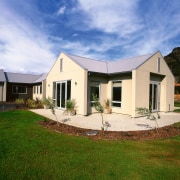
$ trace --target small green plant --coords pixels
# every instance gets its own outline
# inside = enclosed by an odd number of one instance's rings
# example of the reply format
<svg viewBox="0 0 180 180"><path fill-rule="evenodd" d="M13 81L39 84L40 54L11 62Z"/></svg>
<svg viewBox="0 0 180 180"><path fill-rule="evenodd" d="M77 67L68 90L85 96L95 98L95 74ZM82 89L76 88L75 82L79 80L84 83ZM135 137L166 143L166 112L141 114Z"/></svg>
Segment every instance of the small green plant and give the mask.
<svg viewBox="0 0 180 180"><path fill-rule="evenodd" d="M98 111L100 113L102 122L102 127L101 128L104 135L105 126L103 116L103 111L104 111L103 107L99 101L99 98L98 100L97 95L92 94L93 100L93 102L94 100L93 105L97 112Z"/></svg>
<svg viewBox="0 0 180 180"><path fill-rule="evenodd" d="M175 107L180 107L180 101L175 101L174 104Z"/></svg>
<svg viewBox="0 0 180 180"><path fill-rule="evenodd" d="M24 99L16 99L15 102L17 104L24 104Z"/></svg>
<svg viewBox="0 0 180 180"><path fill-rule="evenodd" d="M68 116L68 120L70 115L75 115L76 113L76 106L77 108L76 104L77 104L75 99L68 99L70 100L66 100L65 106L66 108L65 112L67 112Z"/></svg>
<svg viewBox="0 0 180 180"><path fill-rule="evenodd" d="M51 109L52 114L55 116L57 124L59 127L59 122L56 115L55 108L55 104L53 100L53 98L52 100L49 96L48 98L45 98L43 102L44 106L45 105L50 109Z"/></svg>
<svg viewBox="0 0 180 180"><path fill-rule="evenodd" d="M110 106L111 104L111 103L110 99L108 99L103 102L105 103L104 110L104 114L106 112L107 113L111 113L112 110Z"/></svg>
<svg viewBox="0 0 180 180"><path fill-rule="evenodd" d="M40 100L36 98L36 100L31 99L27 99L26 103L28 108L42 108L43 104L41 100L40 102Z"/></svg>
<svg viewBox="0 0 180 180"><path fill-rule="evenodd" d="M37 108L37 106L35 100L29 99L27 99L26 103L28 108Z"/></svg>
<svg viewBox="0 0 180 180"><path fill-rule="evenodd" d="M66 109L66 110L70 111L74 111L76 107L76 100L74 99L71 100L71 99L67 100L66 101L66 105L65 103Z"/></svg>
<svg viewBox="0 0 180 180"><path fill-rule="evenodd" d="M156 123L156 128L155 126L157 133L158 131L158 127L157 118L160 119L160 116L158 112L156 112L157 117L155 117L155 114L154 116L151 110L152 109L148 109L143 107L139 107L137 108L136 109L136 110L138 113L139 114L147 117L147 119L152 120L154 120Z"/></svg>

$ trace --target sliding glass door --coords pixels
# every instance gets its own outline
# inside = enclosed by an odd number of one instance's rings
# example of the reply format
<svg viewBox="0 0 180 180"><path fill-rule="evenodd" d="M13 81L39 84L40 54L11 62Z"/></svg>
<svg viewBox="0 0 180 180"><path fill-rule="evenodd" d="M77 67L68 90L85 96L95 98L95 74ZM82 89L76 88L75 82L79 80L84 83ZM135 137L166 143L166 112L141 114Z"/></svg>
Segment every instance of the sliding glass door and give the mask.
<svg viewBox="0 0 180 180"><path fill-rule="evenodd" d="M70 99L71 91L71 81L63 81L59 82L56 82L56 85L54 86L55 90L54 94L55 96L55 103L58 108L63 109L65 108L66 100L69 99Z"/></svg>
<svg viewBox="0 0 180 180"><path fill-rule="evenodd" d="M153 111L159 111L160 101L160 87L158 82L151 82L150 85L150 89L149 104L149 109L151 109Z"/></svg>

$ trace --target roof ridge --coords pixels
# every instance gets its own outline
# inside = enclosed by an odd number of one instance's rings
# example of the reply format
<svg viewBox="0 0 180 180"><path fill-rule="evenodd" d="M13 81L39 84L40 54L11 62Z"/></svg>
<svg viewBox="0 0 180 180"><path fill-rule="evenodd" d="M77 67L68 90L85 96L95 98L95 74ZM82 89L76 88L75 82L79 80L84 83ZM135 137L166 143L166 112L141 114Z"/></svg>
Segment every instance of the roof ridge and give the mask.
<svg viewBox="0 0 180 180"><path fill-rule="evenodd" d="M120 59L109 61L107 61L111 63L119 61L124 61L132 59L140 58L140 57L153 55L155 53L148 53L150 54L136 56L128 58Z"/></svg>
<svg viewBox="0 0 180 180"><path fill-rule="evenodd" d="M69 56L73 56L81 58L85 58L86 59L95 61L106 62L106 60L100 60L86 57L78 55L69 54L62 52L66 55Z"/></svg>
<svg viewBox="0 0 180 180"><path fill-rule="evenodd" d="M5 73L18 74L26 75L30 75L39 76L43 74L44 73L39 74L27 73L15 72L9 72L5 71Z"/></svg>

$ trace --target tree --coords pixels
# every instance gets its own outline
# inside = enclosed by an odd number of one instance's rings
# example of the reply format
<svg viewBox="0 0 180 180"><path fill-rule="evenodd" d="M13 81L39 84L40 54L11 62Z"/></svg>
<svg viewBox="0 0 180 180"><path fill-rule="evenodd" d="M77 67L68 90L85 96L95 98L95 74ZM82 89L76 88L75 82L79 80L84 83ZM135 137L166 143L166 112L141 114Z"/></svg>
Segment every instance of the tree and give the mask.
<svg viewBox="0 0 180 180"><path fill-rule="evenodd" d="M55 110L55 104L53 100L53 98L52 100L49 96L48 98L45 98L43 102L44 106L45 105L50 109L51 109L52 114L55 116L57 124L59 127L59 122L56 115Z"/></svg>
<svg viewBox="0 0 180 180"><path fill-rule="evenodd" d="M99 98L98 100L97 95L92 94L93 98L93 102L94 100L93 105L97 112L98 111L100 113L102 122L102 127L101 128L104 135L105 126L103 116L103 111L104 111L103 107L99 101Z"/></svg>

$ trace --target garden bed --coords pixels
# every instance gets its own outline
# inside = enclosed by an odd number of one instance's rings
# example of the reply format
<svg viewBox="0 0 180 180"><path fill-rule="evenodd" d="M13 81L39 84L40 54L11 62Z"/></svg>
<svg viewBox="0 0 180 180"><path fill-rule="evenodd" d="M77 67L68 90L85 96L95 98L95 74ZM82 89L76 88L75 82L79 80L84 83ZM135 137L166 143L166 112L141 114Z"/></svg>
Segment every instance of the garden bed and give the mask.
<svg viewBox="0 0 180 180"><path fill-rule="evenodd" d="M59 127L57 124L58 123L52 120L47 119L39 123L49 129L51 129L59 133L61 133L78 136L86 136L95 140L103 139L110 140L145 140L162 139L180 135L180 126L176 125L167 126L160 128L158 128L158 132L157 133L156 129L149 130L133 131L104 131L104 135L103 132L99 130L85 129L76 127L61 123L59 123ZM88 134L92 134L90 133L95 131L98 134L92 136L88 136Z"/></svg>

